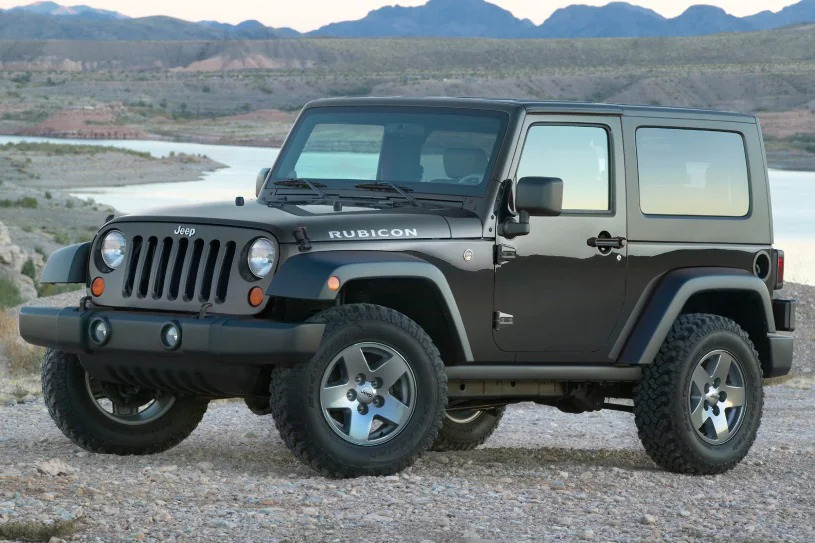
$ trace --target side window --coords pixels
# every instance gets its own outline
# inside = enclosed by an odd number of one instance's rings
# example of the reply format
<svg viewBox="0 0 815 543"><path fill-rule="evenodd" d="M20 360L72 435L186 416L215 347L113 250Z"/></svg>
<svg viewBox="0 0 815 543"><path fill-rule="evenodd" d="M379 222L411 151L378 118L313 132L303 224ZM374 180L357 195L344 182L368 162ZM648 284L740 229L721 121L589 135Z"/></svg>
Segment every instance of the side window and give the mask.
<svg viewBox="0 0 815 543"><path fill-rule="evenodd" d="M608 133L604 128L591 126L547 125L534 125L529 129L517 173L518 180L524 177L554 177L562 179L564 184L563 203L563 211L590 211L599 212L611 210L609 154L609 142Z"/></svg>
<svg viewBox="0 0 815 543"><path fill-rule="evenodd" d="M376 179L380 151L384 135L384 128L380 125L350 124L319 124L314 127L296 164L294 172L287 173L287 177L304 177L314 179L348 179L355 180Z"/></svg>
<svg viewBox="0 0 815 543"><path fill-rule="evenodd" d="M750 206L748 172L743 138L739 133L667 128L639 128L636 135L639 176L640 208L643 213L657 215L677 215L731 217L742 217L748 214Z"/></svg>

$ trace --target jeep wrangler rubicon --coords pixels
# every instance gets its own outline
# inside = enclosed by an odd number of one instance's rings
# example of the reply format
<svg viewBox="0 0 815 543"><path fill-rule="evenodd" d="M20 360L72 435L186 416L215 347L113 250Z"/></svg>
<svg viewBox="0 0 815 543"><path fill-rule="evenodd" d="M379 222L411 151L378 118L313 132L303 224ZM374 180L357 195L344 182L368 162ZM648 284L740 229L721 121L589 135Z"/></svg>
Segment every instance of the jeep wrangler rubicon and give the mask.
<svg viewBox="0 0 815 543"><path fill-rule="evenodd" d="M89 451L122 455L156 453L177 445L195 429L213 398L241 397L255 414L272 414L283 440L295 455L328 477L391 474L411 465L424 450L468 449L483 443L497 427L507 404L531 401L575 414L607 408L632 411L644 447L656 464L679 473L714 474L731 469L746 455L757 434L763 406L762 378L788 374L792 360L795 322L795 302L773 296L783 283L784 254L774 248L768 176L760 127L754 116L685 109L479 99L325 99L306 105L272 166L257 177L256 200L180 207L107 220L93 241L60 249L50 257L41 277L44 283L85 283L88 292L77 308L25 307L20 314L21 336L48 349L42 370L44 397L52 418L68 438Z"/></svg>

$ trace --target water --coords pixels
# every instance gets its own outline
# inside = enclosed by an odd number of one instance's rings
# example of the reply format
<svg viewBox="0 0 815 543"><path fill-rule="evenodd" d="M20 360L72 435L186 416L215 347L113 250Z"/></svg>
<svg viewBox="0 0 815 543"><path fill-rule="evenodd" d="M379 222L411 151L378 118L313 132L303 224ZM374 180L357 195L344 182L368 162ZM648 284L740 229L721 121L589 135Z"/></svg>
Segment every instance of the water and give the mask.
<svg viewBox="0 0 815 543"><path fill-rule="evenodd" d="M228 167L205 173L200 181L163 183L114 187L79 188L70 192L75 196L83 199L92 198L96 201L113 207L122 213L137 213L153 208L177 204L232 200L237 196L255 197L255 180L260 169L272 166L279 149L212 145L158 141L122 140L81 140L7 136L0 136L0 145L22 141L109 146L147 152L156 157L164 157L173 152L206 156Z"/></svg>
<svg viewBox="0 0 815 543"><path fill-rule="evenodd" d="M111 146L147 152L157 157L167 156L170 152L205 155L228 167L212 172L205 173L201 181L149 184L106 188L76 189L71 193L80 198L90 198L126 213L135 213L170 204L191 203L231 200L236 196L254 197L255 180L260 168L272 166L279 149L154 141L124 140L70 140L9 136L0 136L0 145L10 142L31 141ZM808 240L815 228L815 172L802 172L771 170L770 175L776 239L781 240Z"/></svg>
<svg viewBox="0 0 815 543"><path fill-rule="evenodd" d="M80 198L90 198L126 213L139 213L152 208L178 204L231 200L238 196L254 198L255 180L260 168L272 166L279 149L152 141L123 140L70 140L9 136L0 136L0 144L23 141L105 145L151 153L155 157L166 157L170 152L205 155L228 167L205 174L200 181L150 184L106 188L76 189L71 193ZM787 258L787 280L815 285L815 242L810 238L815 229L815 172L801 172L770 170L776 246L785 249Z"/></svg>

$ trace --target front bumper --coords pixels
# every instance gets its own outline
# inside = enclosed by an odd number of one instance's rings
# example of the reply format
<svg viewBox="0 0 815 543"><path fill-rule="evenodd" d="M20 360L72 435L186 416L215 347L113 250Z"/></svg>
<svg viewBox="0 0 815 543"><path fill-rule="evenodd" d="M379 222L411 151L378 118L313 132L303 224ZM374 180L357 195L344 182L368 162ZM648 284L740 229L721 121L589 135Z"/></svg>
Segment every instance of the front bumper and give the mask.
<svg viewBox="0 0 815 543"><path fill-rule="evenodd" d="M27 342L77 354L86 370L97 379L208 396L245 396L258 393L254 388L258 376L272 366L294 364L308 359L316 352L322 339L324 324L271 322L258 319L220 316L196 316L130 312L90 308L84 311L77 308L23 307L19 315L20 334ZM168 349L162 341L162 329L171 322L180 329L180 342L175 349ZM109 331L106 341L101 345L91 340L90 325L100 319L108 324Z"/></svg>

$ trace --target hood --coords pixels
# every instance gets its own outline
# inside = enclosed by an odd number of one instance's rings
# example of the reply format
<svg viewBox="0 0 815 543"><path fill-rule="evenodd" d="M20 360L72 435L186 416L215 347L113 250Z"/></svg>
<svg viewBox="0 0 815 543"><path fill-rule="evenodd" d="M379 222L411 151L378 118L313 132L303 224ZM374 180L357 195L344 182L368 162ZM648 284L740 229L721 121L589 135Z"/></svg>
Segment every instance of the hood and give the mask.
<svg viewBox="0 0 815 543"><path fill-rule="evenodd" d="M482 237L482 223L474 212L460 208L444 207L435 208L407 206L394 208L364 207L344 204L341 211L335 211L332 205L316 204L292 204L270 207L251 199L243 206L237 206L233 203L213 203L161 208L137 215L127 215L116 218L113 222L164 222L183 227L198 224L245 226L269 231L282 243L295 243L294 232L297 227L304 226L311 242L404 239L444 239L454 237Z"/></svg>

